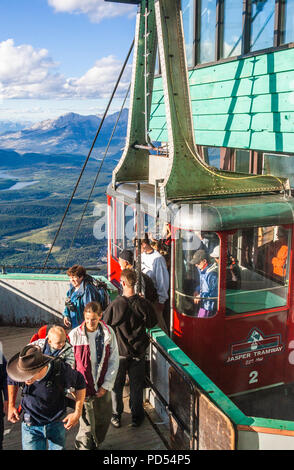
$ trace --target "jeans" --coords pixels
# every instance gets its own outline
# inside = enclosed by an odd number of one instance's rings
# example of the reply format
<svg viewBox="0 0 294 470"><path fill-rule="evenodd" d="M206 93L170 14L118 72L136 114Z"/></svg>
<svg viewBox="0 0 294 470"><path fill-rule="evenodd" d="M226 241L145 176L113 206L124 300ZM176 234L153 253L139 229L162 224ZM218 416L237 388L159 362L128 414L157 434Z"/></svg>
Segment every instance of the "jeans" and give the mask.
<svg viewBox="0 0 294 470"><path fill-rule="evenodd" d="M63 450L65 446L66 431L62 422L56 422L50 423L46 425L41 425L35 426L26 424L24 421L22 424L22 446L23 450L47 450L47 441L48 443L48 450Z"/></svg>
<svg viewBox="0 0 294 470"><path fill-rule="evenodd" d="M140 421L144 417L143 400L143 395L145 376L145 358L139 360L122 357L120 356L119 368L115 383L112 392L112 401L113 415L119 417L120 417L123 411L123 390L127 372L129 376L130 396L130 407L133 421Z"/></svg>

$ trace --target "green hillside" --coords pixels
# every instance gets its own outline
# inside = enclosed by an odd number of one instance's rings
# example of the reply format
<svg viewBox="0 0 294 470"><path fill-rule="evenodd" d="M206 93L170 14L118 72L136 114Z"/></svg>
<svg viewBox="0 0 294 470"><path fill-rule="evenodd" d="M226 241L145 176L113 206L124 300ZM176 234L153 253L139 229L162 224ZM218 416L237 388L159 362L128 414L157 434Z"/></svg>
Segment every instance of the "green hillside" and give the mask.
<svg viewBox="0 0 294 470"><path fill-rule="evenodd" d="M81 156L52 156L51 160L48 156L32 154L23 156L10 152L0 151L0 177L3 172L10 177L1 177L0 182L0 265L26 265L42 267L81 170L85 157ZM90 267L105 261L106 251L106 239L98 239L94 237L93 231L98 218L93 212L97 203L106 203L105 191L111 178L112 169L116 163L113 159L106 161L85 214L81 227L73 244L72 240L86 203L100 163L93 159L90 159L80 183L51 255L48 262L48 266L61 266L79 263ZM13 184L31 182L30 186L25 186L21 189L9 190Z"/></svg>

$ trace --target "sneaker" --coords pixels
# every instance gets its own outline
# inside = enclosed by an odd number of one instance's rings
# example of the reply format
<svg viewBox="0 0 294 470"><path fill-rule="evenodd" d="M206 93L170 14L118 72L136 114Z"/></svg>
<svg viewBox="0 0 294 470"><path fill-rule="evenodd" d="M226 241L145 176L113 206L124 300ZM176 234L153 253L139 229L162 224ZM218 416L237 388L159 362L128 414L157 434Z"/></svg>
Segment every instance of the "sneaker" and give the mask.
<svg viewBox="0 0 294 470"><path fill-rule="evenodd" d="M121 422L120 417L116 416L112 416L111 420L111 424L116 428L120 428L121 426Z"/></svg>

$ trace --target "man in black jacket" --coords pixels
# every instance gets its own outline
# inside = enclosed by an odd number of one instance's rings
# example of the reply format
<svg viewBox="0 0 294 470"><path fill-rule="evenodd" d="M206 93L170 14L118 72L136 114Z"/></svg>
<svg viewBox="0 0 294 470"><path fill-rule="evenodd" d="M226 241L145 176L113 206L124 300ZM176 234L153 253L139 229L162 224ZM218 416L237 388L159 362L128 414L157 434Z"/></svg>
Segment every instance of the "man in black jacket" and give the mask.
<svg viewBox="0 0 294 470"><path fill-rule="evenodd" d="M136 274L133 269L124 269L121 274L121 282L123 290L123 295L119 295L108 307L103 314L103 320L114 329L117 339L120 358L119 370L116 379L112 393L112 400L113 414L111 422L114 427L121 427L121 417L123 410L123 390L127 372L129 377L130 393L130 407L132 415L132 426L136 427L140 425L144 419L143 398L143 394L145 375L145 352L149 343L149 338L146 332L150 319L154 314L154 310L151 303L139 295L135 294Z"/></svg>

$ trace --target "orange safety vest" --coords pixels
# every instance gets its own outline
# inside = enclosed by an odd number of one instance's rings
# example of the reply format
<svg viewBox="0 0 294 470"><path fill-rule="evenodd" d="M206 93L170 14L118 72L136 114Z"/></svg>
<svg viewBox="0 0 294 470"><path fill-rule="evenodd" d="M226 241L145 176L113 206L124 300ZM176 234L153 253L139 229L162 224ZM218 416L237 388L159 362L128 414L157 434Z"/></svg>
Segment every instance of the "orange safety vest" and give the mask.
<svg viewBox="0 0 294 470"><path fill-rule="evenodd" d="M286 245L282 245L278 251L277 256L272 259L273 271L273 273L282 277L284 277L286 273L286 268L285 268L288 252L288 248Z"/></svg>

